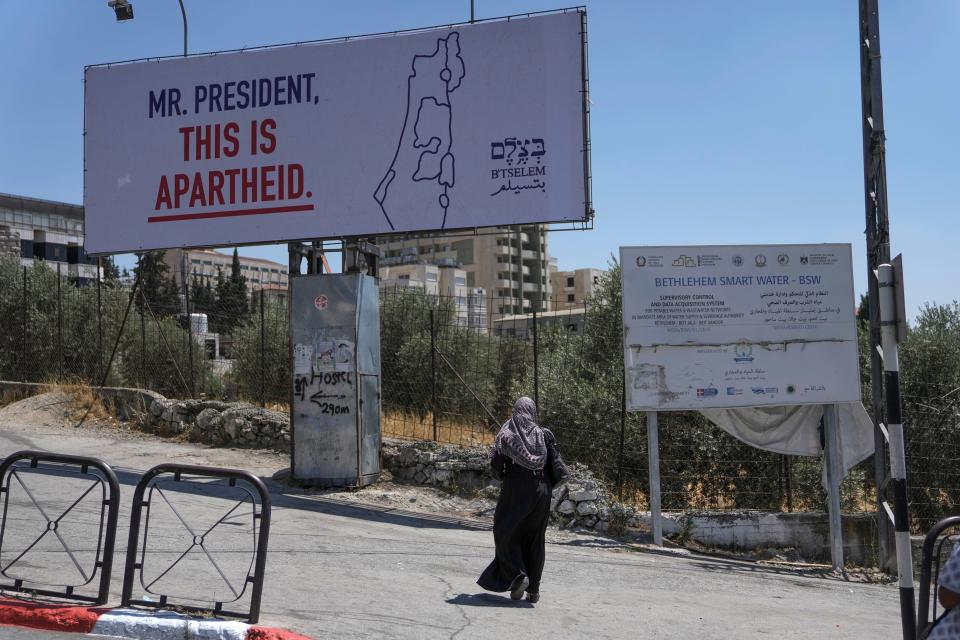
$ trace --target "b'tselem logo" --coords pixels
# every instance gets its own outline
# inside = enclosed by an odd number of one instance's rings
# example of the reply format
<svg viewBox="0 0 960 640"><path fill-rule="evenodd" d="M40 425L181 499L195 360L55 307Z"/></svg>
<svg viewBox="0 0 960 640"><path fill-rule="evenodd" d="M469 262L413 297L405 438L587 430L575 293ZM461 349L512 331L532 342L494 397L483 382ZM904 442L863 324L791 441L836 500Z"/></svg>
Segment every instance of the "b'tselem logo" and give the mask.
<svg viewBox="0 0 960 640"><path fill-rule="evenodd" d="M545 177L547 168L544 159L546 151L545 139L537 137L507 137L501 140L491 142L491 160L500 165L491 169L491 180L495 181L495 189L490 195L495 196L505 193L519 194L525 191L536 190L544 193L546 189Z"/></svg>

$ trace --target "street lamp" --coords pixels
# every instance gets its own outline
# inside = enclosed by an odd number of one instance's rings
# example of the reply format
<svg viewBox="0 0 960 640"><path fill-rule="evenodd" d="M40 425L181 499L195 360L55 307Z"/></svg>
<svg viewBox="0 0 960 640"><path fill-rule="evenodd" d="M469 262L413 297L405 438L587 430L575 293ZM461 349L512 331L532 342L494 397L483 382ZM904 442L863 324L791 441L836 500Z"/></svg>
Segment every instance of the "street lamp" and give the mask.
<svg viewBox="0 0 960 640"><path fill-rule="evenodd" d="M107 5L115 11L117 21L124 21L134 19L133 7L129 0L108 0ZM183 24L183 54L185 58L188 54L188 31L187 18L184 5L182 0L178 0L181 12Z"/></svg>
<svg viewBox="0 0 960 640"><path fill-rule="evenodd" d="M122 21L130 20L134 17L132 5L126 0L110 0L106 3L114 10L117 22Z"/></svg>

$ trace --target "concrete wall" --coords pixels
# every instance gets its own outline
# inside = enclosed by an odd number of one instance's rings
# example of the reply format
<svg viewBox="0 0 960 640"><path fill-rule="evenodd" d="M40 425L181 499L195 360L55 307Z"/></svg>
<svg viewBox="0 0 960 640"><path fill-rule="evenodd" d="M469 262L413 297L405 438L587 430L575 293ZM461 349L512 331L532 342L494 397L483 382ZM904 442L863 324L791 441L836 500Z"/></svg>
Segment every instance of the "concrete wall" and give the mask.
<svg viewBox="0 0 960 640"><path fill-rule="evenodd" d="M664 513L663 533L675 538L693 540L708 547L745 551L768 549L796 549L800 558L809 561L830 562L829 516L824 512L778 513L755 511L718 511L710 512ZM845 562L863 566L876 565L877 529L873 514L843 514L842 521Z"/></svg>

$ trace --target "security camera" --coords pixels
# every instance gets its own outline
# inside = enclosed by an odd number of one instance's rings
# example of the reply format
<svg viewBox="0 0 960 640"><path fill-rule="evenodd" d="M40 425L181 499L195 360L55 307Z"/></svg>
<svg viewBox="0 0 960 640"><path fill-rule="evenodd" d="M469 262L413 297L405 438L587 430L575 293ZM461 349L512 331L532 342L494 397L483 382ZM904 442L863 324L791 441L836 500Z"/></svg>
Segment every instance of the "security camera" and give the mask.
<svg viewBox="0 0 960 640"><path fill-rule="evenodd" d="M109 7L113 9L116 15L117 21L123 21L130 20L134 17L132 4L130 4L128 0L109 0L107 3Z"/></svg>

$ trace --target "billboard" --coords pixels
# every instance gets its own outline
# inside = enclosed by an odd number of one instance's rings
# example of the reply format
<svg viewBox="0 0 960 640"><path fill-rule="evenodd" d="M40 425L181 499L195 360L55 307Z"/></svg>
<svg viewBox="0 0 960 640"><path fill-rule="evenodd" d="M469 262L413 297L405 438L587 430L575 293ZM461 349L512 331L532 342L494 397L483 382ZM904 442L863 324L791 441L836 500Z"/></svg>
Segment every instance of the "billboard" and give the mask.
<svg viewBox="0 0 960 640"><path fill-rule="evenodd" d="M96 254L179 247L208 246L587 219L589 201L584 12L571 11L387 35L85 68L84 196L87 251Z"/></svg>
<svg viewBox="0 0 960 640"><path fill-rule="evenodd" d="M850 244L797 245L621 247L627 406L629 410L673 410L770 405L822 404L860 401L859 372Z"/></svg>

